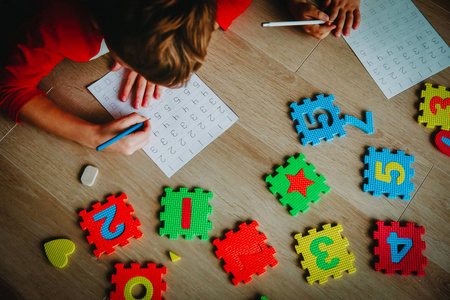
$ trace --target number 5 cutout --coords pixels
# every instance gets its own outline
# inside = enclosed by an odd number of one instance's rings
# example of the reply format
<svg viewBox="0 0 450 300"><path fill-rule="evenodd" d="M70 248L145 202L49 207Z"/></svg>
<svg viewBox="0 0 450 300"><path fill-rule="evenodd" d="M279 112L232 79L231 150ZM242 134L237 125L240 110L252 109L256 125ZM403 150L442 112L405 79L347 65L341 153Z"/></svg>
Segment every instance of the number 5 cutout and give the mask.
<svg viewBox="0 0 450 300"><path fill-rule="evenodd" d="M405 171L402 165L396 162L391 162L385 165L384 171L385 171L383 174L382 162L380 161L376 161L375 164L375 179L388 183L391 183L392 179L390 173L390 172L395 170L399 172L399 176L397 178L396 184L399 185L403 183L405 179Z"/></svg>

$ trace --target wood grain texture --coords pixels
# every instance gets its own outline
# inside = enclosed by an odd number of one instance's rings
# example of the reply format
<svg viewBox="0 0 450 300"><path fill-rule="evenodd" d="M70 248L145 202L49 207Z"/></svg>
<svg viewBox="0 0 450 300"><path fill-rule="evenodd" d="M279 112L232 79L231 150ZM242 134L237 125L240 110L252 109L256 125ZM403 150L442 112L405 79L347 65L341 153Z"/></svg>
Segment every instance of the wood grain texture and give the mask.
<svg viewBox="0 0 450 300"><path fill-rule="evenodd" d="M110 279L116 263L153 262L167 267L168 272L164 279L168 285L165 299L258 299L258 294L273 299L323 299L336 298L359 299L443 299L449 294L448 225L448 200L450 193L450 160L434 148L430 137L434 132L417 123L420 84L387 101L343 39L329 37L318 44L297 30L266 31L258 27L261 21L283 20L289 16L282 5L269 0L254 1L248 11L226 31L214 32L206 62L197 75L240 116L240 120L198 155L171 178L167 178L142 150L128 157L111 153L100 153L23 124L18 126L0 142L0 189L3 201L0 210L0 299L106 299L112 289ZM429 259L425 277L389 275L374 271L373 235L376 220L413 222L425 227L426 255ZM290 116L289 104L323 93L335 95L341 113L361 117L364 111L373 111L376 129L374 135L367 135L358 129L346 126L347 135L313 147L301 145ZM131 239L126 248L117 247L113 254L96 258L79 225L78 211L125 191L141 223L142 239ZM356 272L326 283L309 285L305 278L309 271L301 269L301 257L296 254L294 236L327 223L343 225L342 235L349 240L348 250L354 253ZM241 222L256 220L267 237L267 244L274 247L279 264L246 284L232 285L231 276L223 270L223 262L217 259L212 241L216 238L224 238L227 231L236 229ZM93 122L106 122L112 119L85 87L108 72L111 60L106 56L88 63L76 63L65 60L41 82L42 88L52 88L48 96L69 111ZM202 188L213 193L213 213L209 218L213 224L209 241L177 239L159 236L161 201L164 187ZM268 189L264 179L289 157L300 152L306 155L306 162L315 165L317 174L323 174L332 190L303 214L293 217ZM402 150L415 156L415 188L410 201L373 196L362 191L364 158L368 146ZM43 243L58 236L71 239L77 246L65 269L56 269L47 261L43 252ZM82 186L78 178L87 163L101 170L93 187ZM449 85L449 69L429 79L434 83ZM437 30L448 40L444 22L435 17ZM182 257L178 262L170 262L169 250Z"/></svg>

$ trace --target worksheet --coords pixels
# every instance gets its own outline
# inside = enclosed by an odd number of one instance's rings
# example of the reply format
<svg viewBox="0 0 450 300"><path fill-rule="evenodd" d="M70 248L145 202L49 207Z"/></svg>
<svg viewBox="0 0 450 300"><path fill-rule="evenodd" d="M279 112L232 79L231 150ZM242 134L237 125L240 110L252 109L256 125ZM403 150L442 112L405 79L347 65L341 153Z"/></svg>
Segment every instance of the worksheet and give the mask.
<svg viewBox="0 0 450 300"><path fill-rule="evenodd" d="M448 46L414 4L411 0L361 0L361 24L358 30L352 30L350 37L343 37L388 99L450 66L450 51Z"/></svg>
<svg viewBox="0 0 450 300"><path fill-rule="evenodd" d="M165 88L160 100L152 99L149 107L136 110L131 105L132 101L120 102L119 95L125 79L124 73L126 72L123 67L120 71L110 72L87 88L95 97L116 120L133 112L137 112L145 117L149 118L152 129L152 135L149 142L143 149L148 156L152 159L169 178L174 174L209 144L238 120L237 115L194 73L187 85L180 88L172 89Z"/></svg>

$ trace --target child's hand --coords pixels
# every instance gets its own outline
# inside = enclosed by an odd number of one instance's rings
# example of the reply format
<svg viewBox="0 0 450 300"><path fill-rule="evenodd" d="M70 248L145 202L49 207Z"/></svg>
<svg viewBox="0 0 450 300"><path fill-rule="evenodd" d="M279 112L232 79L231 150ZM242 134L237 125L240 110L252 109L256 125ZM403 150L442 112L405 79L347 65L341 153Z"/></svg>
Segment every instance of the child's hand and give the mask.
<svg viewBox="0 0 450 300"><path fill-rule="evenodd" d="M144 117L134 112L134 113L124 117L99 126L97 140L99 141L97 146L116 136L137 123L144 122L142 129L132 133L119 140L102 150L108 152L116 152L128 155L132 154L146 145L150 139L151 131L151 127L149 121Z"/></svg>
<svg viewBox="0 0 450 300"><path fill-rule="evenodd" d="M297 20L318 20L329 21L328 15L311 4L303 2L306 0L288 0L288 6L291 12ZM313 25L301 26L304 31L309 34L318 39L322 39L326 37L336 26L332 24L326 23L322 25Z"/></svg>
<svg viewBox="0 0 450 300"><path fill-rule="evenodd" d="M137 73L131 70L129 71L128 77L122 92L120 99L122 102L126 102L128 99L132 88L137 81L136 90L136 94L133 105L134 109L139 109L142 107L148 107L150 103L152 96L156 99L158 99L161 97L163 90L163 86L153 84ZM117 62L116 61L111 70L113 71L117 71L122 68L122 65Z"/></svg>
<svg viewBox="0 0 450 300"><path fill-rule="evenodd" d="M360 0L325 0L323 10L329 12L330 16L330 20L335 22L336 26L335 36L338 37L342 35L349 36L352 28L356 30L360 24L361 18L359 8L360 4Z"/></svg>

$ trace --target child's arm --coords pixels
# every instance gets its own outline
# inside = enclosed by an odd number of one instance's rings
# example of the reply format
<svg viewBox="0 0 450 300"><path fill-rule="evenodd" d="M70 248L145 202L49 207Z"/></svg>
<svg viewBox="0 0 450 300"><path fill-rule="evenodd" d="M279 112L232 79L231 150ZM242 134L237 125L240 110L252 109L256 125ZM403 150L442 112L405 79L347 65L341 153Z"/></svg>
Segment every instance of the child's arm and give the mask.
<svg viewBox="0 0 450 300"><path fill-rule="evenodd" d="M249 6L252 0L216 0L217 7L216 16L216 20L215 29L219 28L219 26L224 30L228 29L234 19L235 19L245 11Z"/></svg>
<svg viewBox="0 0 450 300"><path fill-rule="evenodd" d="M291 12L297 20L319 20L328 21L330 20L329 16L322 11L317 8L313 5L306 2L306 0L287 0L288 6ZM322 39L326 37L332 30L336 28L337 25L326 23L322 25L315 25L301 26L304 31L309 34L318 39Z"/></svg>
<svg viewBox="0 0 450 300"><path fill-rule="evenodd" d="M328 12L331 20L336 24L335 36L338 37L342 34L346 36L350 35L350 32L352 28L355 30L357 29L360 23L361 19L359 8L360 4L360 0L325 0L323 10Z"/></svg>
<svg viewBox="0 0 450 300"><path fill-rule="evenodd" d="M37 96L25 104L19 112L19 118L24 121L41 128L46 131L79 143L88 147L94 148L134 125L141 122L145 121L143 130L133 133L104 149L103 151L118 152L123 154L130 155L145 146L148 142L150 137L151 131L150 125L146 118L136 113L133 113L120 119L112 121L106 124L99 125L88 122L64 110L57 105L45 96Z"/></svg>

